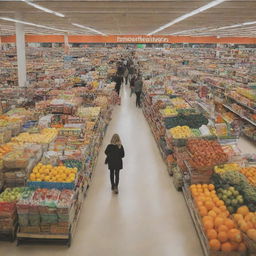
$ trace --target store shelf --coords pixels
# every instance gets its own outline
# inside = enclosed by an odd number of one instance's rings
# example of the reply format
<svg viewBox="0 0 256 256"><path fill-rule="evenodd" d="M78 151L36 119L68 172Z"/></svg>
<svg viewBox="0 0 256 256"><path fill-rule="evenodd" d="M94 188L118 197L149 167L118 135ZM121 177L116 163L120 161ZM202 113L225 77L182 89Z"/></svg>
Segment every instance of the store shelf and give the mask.
<svg viewBox="0 0 256 256"><path fill-rule="evenodd" d="M226 96L240 105L245 107L255 113L256 113L256 109L254 109L251 107L243 103L228 95Z"/></svg>
<svg viewBox="0 0 256 256"><path fill-rule="evenodd" d="M229 106L225 104L222 104L223 106L238 116L244 120L245 120L250 123L254 126L256 127L256 123L246 117L241 115L237 112L235 111Z"/></svg>

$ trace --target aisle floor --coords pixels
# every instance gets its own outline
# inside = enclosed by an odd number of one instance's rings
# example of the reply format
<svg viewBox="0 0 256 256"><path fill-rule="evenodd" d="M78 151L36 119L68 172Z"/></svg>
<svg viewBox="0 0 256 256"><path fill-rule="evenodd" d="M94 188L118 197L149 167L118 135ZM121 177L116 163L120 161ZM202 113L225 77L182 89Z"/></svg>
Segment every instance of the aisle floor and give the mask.
<svg viewBox="0 0 256 256"><path fill-rule="evenodd" d="M78 228L70 248L61 246L23 245L16 247L15 243L0 242L0 255L17 256L21 255L54 256L63 256L67 255L84 256L168 256L203 256L199 241L181 192L176 191L166 170L166 166L161 157L148 125L143 115L142 110L135 107L135 96L129 97L130 90L126 87L122 92L122 105L116 107L101 150L91 186L81 212ZM120 192L118 196L111 193L109 178L109 172L104 162L105 158L104 149L109 142L113 133L119 133L125 149L124 169L121 173L120 182Z"/></svg>

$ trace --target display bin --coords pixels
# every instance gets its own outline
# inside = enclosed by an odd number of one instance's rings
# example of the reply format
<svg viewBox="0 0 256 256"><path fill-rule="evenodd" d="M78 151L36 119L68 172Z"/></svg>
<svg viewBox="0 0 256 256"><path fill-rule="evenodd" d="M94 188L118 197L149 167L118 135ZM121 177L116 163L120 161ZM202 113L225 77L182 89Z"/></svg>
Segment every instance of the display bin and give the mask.
<svg viewBox="0 0 256 256"><path fill-rule="evenodd" d="M29 158L22 158L10 160L5 157L3 158L4 162L4 167L8 169L19 169L26 168L29 162ZM8 156L8 155L9 154L5 155Z"/></svg>
<svg viewBox="0 0 256 256"><path fill-rule="evenodd" d="M250 256L256 256L256 242L251 239L243 232L242 231L243 238L246 245L248 249L249 253Z"/></svg>
<svg viewBox="0 0 256 256"><path fill-rule="evenodd" d="M40 233L40 226L20 226L20 232L25 233Z"/></svg>
<svg viewBox="0 0 256 256"><path fill-rule="evenodd" d="M202 225L201 218L196 208L192 197L187 184L185 183L182 189L185 200L190 214L196 229L205 256L246 256L248 252L228 252L216 251L212 251L209 246L208 240L205 234L204 229Z"/></svg>
<svg viewBox="0 0 256 256"><path fill-rule="evenodd" d="M66 182L48 182L40 181L42 182L34 181L28 181L27 184L27 186L37 189L35 188L40 188L55 189L53 188L61 190L65 189L69 189L71 190L75 188L75 182L70 183Z"/></svg>
<svg viewBox="0 0 256 256"><path fill-rule="evenodd" d="M14 214L16 210L16 206L15 202L0 202L0 217L6 217L10 216Z"/></svg>
<svg viewBox="0 0 256 256"><path fill-rule="evenodd" d="M18 222L20 226L28 226L29 224L29 214L27 213L25 214L18 214Z"/></svg>
<svg viewBox="0 0 256 256"><path fill-rule="evenodd" d="M210 180L214 170L213 167L209 167L209 168L203 170L199 170L195 169L190 165L189 161L185 160L184 162L186 166L188 171L186 176L186 180L189 184L193 184L202 183L206 184L210 183Z"/></svg>

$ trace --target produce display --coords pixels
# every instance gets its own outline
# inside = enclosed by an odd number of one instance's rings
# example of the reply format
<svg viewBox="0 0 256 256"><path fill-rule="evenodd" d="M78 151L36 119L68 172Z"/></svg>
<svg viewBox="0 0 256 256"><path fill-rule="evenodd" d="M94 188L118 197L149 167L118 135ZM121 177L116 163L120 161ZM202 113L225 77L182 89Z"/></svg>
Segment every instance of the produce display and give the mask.
<svg viewBox="0 0 256 256"><path fill-rule="evenodd" d="M106 129L110 121L113 108L113 89L115 85L110 82L111 75L116 72L116 63L109 63L108 59L104 60L93 51L88 50L86 59L82 51L74 52L77 58L63 58L63 54L57 49L47 49L43 55L35 49L32 59L36 56L42 62L34 64L32 60L28 57L27 77L29 82L29 88L1 88L0 99L0 191L4 191L0 196L0 240L4 237L14 239L16 231L18 235L18 242L28 235L37 240L38 236L48 239L64 239L70 242L74 234L83 200L89 186ZM28 49L28 56L30 55L32 49Z"/></svg>
<svg viewBox="0 0 256 256"><path fill-rule="evenodd" d="M192 139L187 142L187 147L189 151L192 156L190 162L192 166L193 167L197 169L204 169L209 168L221 163L225 163L228 159L222 148L218 142L216 141L207 140L203 139Z"/></svg>
<svg viewBox="0 0 256 256"><path fill-rule="evenodd" d="M191 130L188 126L178 126L173 128L172 128L169 130L171 135L172 135L172 137L176 139L185 138L189 138L193 136L193 132Z"/></svg>
<svg viewBox="0 0 256 256"><path fill-rule="evenodd" d="M240 169L239 171L247 178L249 183L254 186L256 186L256 167L254 166L250 166L252 167L245 167Z"/></svg>
<svg viewBox="0 0 256 256"><path fill-rule="evenodd" d="M16 137L15 137L11 140L15 141L20 142L39 143L43 143L48 144L54 140L57 135L58 131L54 128L46 128L42 130L41 133L37 134L22 133Z"/></svg>
<svg viewBox="0 0 256 256"><path fill-rule="evenodd" d="M234 220L230 216L230 214L226 206L224 201L219 198L216 192L214 184L195 184L190 186L190 190L194 201L201 219L203 229L208 239L208 245L212 251L232 252L233 251L246 252L246 246L243 240L242 233L238 228Z"/></svg>
<svg viewBox="0 0 256 256"><path fill-rule="evenodd" d="M64 166L58 166L44 165L40 163L33 168L33 169L29 177L31 182L32 181L38 181L57 182L74 182L76 176L77 170L76 166L75 168L68 168Z"/></svg>

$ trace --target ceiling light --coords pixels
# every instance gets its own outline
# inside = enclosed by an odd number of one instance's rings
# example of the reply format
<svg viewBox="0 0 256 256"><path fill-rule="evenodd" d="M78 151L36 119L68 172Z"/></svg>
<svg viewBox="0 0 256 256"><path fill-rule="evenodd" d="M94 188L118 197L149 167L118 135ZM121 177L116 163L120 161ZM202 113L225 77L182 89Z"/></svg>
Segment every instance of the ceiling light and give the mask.
<svg viewBox="0 0 256 256"><path fill-rule="evenodd" d="M176 35L183 34L188 32L201 31L209 29L210 28L195 28L197 29L186 30L173 33L170 35Z"/></svg>
<svg viewBox="0 0 256 256"><path fill-rule="evenodd" d="M81 25L80 24L72 23L72 25L77 27L89 30L96 33L100 34L104 36L105 36L107 35L99 31L92 28Z"/></svg>
<svg viewBox="0 0 256 256"><path fill-rule="evenodd" d="M38 24L36 24L28 22L15 19L4 17L0 17L1 20L10 21L10 22L14 22L26 25L33 26L46 29L55 30L55 31L68 32L67 30L56 29L56 28L46 26Z"/></svg>
<svg viewBox="0 0 256 256"><path fill-rule="evenodd" d="M256 21L252 21L254 22L247 22L239 24L238 24L227 26L222 27L210 30L211 31L221 30L233 28L245 26L250 25L256 24Z"/></svg>
<svg viewBox="0 0 256 256"><path fill-rule="evenodd" d="M227 0L215 0L193 11L183 15L168 23L162 26L148 34L148 35L152 35L165 29L173 25L190 17L202 12L220 4Z"/></svg>
<svg viewBox="0 0 256 256"><path fill-rule="evenodd" d="M54 11L47 8L41 6L37 4L31 2L27 0L20 0L31 6L41 10L45 12L53 14L59 17L65 17L65 15L61 13L57 12Z"/></svg>

